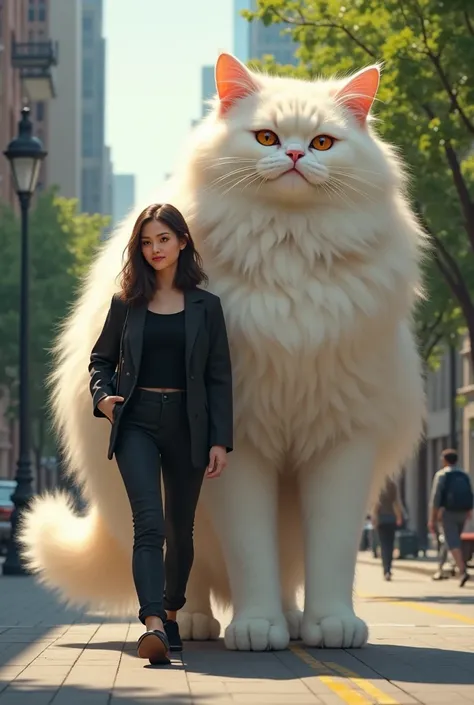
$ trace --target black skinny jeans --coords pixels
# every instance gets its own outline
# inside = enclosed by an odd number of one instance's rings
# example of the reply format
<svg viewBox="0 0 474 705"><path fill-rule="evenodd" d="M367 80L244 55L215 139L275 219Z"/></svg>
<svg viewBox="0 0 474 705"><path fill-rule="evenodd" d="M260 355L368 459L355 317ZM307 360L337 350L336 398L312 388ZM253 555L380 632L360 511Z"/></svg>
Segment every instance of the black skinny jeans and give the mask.
<svg viewBox="0 0 474 705"><path fill-rule="evenodd" d="M186 602L185 592L194 557L193 538L194 517L205 469L199 470L192 465L189 426L186 410L186 398L183 392L163 393L137 389L123 412L115 453L117 462L132 509L134 532L133 558L132 563L134 581L140 605L139 618L143 624L148 616L158 616L166 620L166 610L180 610ZM161 488L161 471L165 492L165 513L163 507ZM163 549L166 538L166 554L163 560Z"/></svg>
<svg viewBox="0 0 474 705"><path fill-rule="evenodd" d="M395 535L397 528L395 521L394 523L383 523L378 525L377 529L381 550L382 563L384 575L391 572L392 563L395 538Z"/></svg>

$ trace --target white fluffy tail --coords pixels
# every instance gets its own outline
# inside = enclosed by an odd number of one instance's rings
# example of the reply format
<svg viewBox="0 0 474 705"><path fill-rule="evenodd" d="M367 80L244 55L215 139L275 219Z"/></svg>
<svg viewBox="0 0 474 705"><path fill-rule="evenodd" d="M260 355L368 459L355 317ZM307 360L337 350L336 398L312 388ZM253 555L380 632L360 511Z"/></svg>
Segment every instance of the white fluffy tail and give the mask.
<svg viewBox="0 0 474 705"><path fill-rule="evenodd" d="M62 493L53 493L35 498L29 510L25 513L19 533L19 539L22 545L22 554L29 568L44 585L57 591L62 599L71 605L91 608L115 615L123 615L136 612L138 608L133 582L130 559L108 530L96 509L92 508L86 516L77 516L68 495Z"/></svg>

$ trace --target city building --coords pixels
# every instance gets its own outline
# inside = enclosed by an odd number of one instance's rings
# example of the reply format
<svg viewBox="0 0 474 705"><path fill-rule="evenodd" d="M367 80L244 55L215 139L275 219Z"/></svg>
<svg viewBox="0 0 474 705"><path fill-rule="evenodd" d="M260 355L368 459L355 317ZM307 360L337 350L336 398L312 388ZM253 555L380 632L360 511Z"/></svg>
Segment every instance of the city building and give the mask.
<svg viewBox="0 0 474 705"><path fill-rule="evenodd" d="M457 400L465 383L466 367L462 353L449 347L436 369L428 371L426 378L426 390L427 412L425 436L421 443L417 454L407 466L402 479L402 493L410 527L418 533L421 539L426 538L430 492L433 476L440 466L440 455L444 448L453 446L458 450L461 464L465 462L466 455L463 446L463 418L464 412ZM474 468L467 463L465 467L472 472Z"/></svg>
<svg viewBox="0 0 474 705"><path fill-rule="evenodd" d="M111 215L110 180L107 174L109 168L109 155L105 145L105 41L103 35L103 0L82 0L82 166L81 207L83 212Z"/></svg>
<svg viewBox="0 0 474 705"><path fill-rule="evenodd" d="M48 157L42 164L38 186L39 191L55 185L64 197L80 199L81 193L81 49L81 0L71 0L65 3L60 0L28 0L27 17L27 39L31 47L52 47L55 66L49 70L49 90L47 83L31 94L31 112L35 133L42 141L48 153ZM56 60L60 53L61 60Z"/></svg>
<svg viewBox="0 0 474 705"><path fill-rule="evenodd" d="M214 96L216 92L215 79L215 69L213 65L207 65L201 67L201 100L202 104L201 111L201 117L205 116L209 109L208 103Z"/></svg>
<svg viewBox="0 0 474 705"><path fill-rule="evenodd" d="M26 14L27 0L0 0L0 146L2 151L16 134L22 106L22 89L19 71L12 64L13 42L25 41L26 33ZM17 206L17 197L14 191L8 161L1 154L0 159L0 202L5 202L13 207Z"/></svg>
<svg viewBox="0 0 474 705"><path fill-rule="evenodd" d="M249 22L241 16L241 11L250 9L250 0L233 0L234 4L234 12L233 51L235 56L242 62L247 62L249 58Z"/></svg>
<svg viewBox="0 0 474 705"><path fill-rule="evenodd" d="M136 184L135 175L131 174L114 174L113 179L113 204L112 213L114 226L120 223L129 213L135 207L136 191Z"/></svg>
<svg viewBox="0 0 474 705"><path fill-rule="evenodd" d="M266 55L272 55L278 64L296 64L295 52L298 46L293 40L291 34L283 33L286 28L283 24L277 24L266 26L260 21L249 22L241 16L241 11L248 9L254 11L258 8L256 0L234 0L234 53L240 60L245 62L255 59L261 59Z"/></svg>

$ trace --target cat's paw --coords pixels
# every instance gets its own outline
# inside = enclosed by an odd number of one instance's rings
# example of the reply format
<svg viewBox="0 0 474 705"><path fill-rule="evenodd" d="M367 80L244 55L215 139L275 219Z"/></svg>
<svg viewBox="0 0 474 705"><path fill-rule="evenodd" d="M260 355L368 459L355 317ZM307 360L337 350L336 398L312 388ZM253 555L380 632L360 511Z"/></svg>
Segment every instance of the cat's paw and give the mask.
<svg viewBox="0 0 474 705"><path fill-rule="evenodd" d="M179 626L181 638L184 640L194 640L198 641L215 640L219 638L221 627L219 622L211 614L207 614L196 612L187 612L183 610L178 612L177 619Z"/></svg>
<svg viewBox="0 0 474 705"><path fill-rule="evenodd" d="M287 649L289 643L290 637L286 620L284 616L280 615L273 618L250 616L243 614L236 616L227 628L225 632L225 645L229 650L252 651L281 650Z"/></svg>
<svg viewBox="0 0 474 705"><path fill-rule="evenodd" d="M367 643L368 637L368 629L367 624L356 616L349 607L348 609L330 612L325 615L315 619L305 615L302 623L301 634L303 641L307 646L329 648L361 648Z"/></svg>
<svg viewBox="0 0 474 705"><path fill-rule="evenodd" d="M285 616L287 623L291 640L299 640L301 637L301 633L303 617L303 612L295 608L285 612Z"/></svg>

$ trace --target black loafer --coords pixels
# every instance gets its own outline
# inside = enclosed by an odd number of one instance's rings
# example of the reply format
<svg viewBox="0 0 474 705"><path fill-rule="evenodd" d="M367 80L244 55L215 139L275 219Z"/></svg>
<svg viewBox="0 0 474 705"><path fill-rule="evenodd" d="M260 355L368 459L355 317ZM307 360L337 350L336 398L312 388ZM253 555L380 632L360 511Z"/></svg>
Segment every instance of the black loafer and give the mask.
<svg viewBox="0 0 474 705"><path fill-rule="evenodd" d="M170 660L168 654L170 647L167 636L165 633L159 630L151 630L142 634L137 643L137 653L140 658L147 658L152 665L165 665L170 664Z"/></svg>
<svg viewBox="0 0 474 705"><path fill-rule="evenodd" d="M177 622L173 620L167 620L164 624L164 628L168 639L170 651L173 652L181 652L183 649L183 644L181 639L179 630L179 626Z"/></svg>

